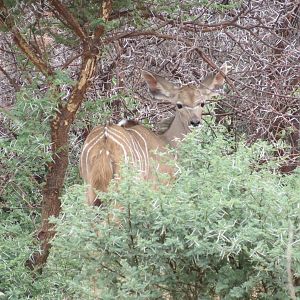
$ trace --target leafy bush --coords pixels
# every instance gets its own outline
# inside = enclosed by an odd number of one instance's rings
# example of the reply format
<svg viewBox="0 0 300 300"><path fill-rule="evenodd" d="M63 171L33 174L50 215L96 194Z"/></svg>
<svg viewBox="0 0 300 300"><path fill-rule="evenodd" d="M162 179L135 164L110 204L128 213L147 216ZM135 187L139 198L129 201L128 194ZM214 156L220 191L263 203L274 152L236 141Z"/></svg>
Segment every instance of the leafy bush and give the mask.
<svg viewBox="0 0 300 300"><path fill-rule="evenodd" d="M32 286L33 278L26 266L26 262L32 253L33 252L34 238L32 232L35 230L34 225L34 216L30 215L27 211L13 207L10 212L0 209L0 220L1 218L0 227L0 299L24 299L33 293Z"/></svg>
<svg viewBox="0 0 300 300"><path fill-rule="evenodd" d="M67 191L63 203L63 212L57 221L57 233L49 259L42 276L35 284L42 288L43 299L212 299L218 295L223 299L287 299L289 295L287 284L289 271L299 276L300 270L299 222L300 210L299 205L300 183L299 170L289 176L282 176L276 172L278 162L272 158L272 147L262 142L248 147L243 142L235 143L218 128L205 128L200 132L196 132L187 137L179 152L179 169L176 181L170 186L161 185L153 189L151 183L140 180L135 173L127 170L121 182L108 193L101 196L106 203L104 209L85 206L83 187L74 186ZM287 271L287 257L292 260L292 270Z"/></svg>

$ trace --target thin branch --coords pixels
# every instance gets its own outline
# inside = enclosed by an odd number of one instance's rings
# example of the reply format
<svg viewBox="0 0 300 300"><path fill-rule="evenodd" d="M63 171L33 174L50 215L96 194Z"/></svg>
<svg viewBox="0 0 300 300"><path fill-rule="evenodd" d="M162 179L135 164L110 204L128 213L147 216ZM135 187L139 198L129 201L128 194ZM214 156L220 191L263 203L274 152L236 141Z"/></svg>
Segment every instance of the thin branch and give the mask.
<svg viewBox="0 0 300 300"><path fill-rule="evenodd" d="M165 40L169 40L178 41L183 43L192 48L198 53L207 64L215 70L218 69L217 67L211 59L199 48L194 46L193 42L185 38L183 38L177 35L162 34L157 32L153 30L154 31L134 31L121 33L121 34L106 38L104 41L104 43L108 44L113 42L114 41L126 38L129 38L143 36L154 36Z"/></svg>
<svg viewBox="0 0 300 300"><path fill-rule="evenodd" d="M49 2L54 6L60 15L61 15L68 25L76 34L82 41L85 41L87 37L87 35L76 19L73 15L64 4L57 0L50 0Z"/></svg>
<svg viewBox="0 0 300 300"><path fill-rule="evenodd" d="M5 5L3 0L0 0L0 24L2 24L9 29L13 36L14 41L23 52L30 60L43 74L43 75L47 77L53 75L53 71L50 66L49 66L36 54L34 50L31 46L24 38L18 29L15 24L15 22L11 14L9 14L8 10Z"/></svg>
<svg viewBox="0 0 300 300"><path fill-rule="evenodd" d="M1 64L0 66L0 71L5 75L9 82L13 87L15 90L16 91L20 91L20 87L17 83L15 79L14 79L6 72L4 68L2 68Z"/></svg>

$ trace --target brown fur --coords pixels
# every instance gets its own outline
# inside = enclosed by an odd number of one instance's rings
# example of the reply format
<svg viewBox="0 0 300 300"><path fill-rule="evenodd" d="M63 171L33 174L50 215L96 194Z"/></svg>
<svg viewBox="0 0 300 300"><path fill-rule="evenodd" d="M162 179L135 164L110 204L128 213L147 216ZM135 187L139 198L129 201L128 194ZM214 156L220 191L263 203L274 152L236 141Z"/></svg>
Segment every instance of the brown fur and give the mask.
<svg viewBox="0 0 300 300"><path fill-rule="evenodd" d="M200 88L189 86L177 87L165 79L157 75L144 71L142 74L153 96L157 99L170 102L177 106L175 116L170 122L169 127L163 134L158 135L141 125L136 124L133 122L123 122L121 126L115 125L99 126L93 129L85 141L81 155L80 162L81 175L86 183L89 185L87 193L87 200L89 204L100 204L99 200L96 196L96 191L101 191L106 192L110 181L114 178L119 179L120 175L120 167L123 162L132 164L139 174L145 179L153 179L157 178L157 173L163 173L168 174L170 178L174 175L174 170L159 153L166 152L168 146L176 146L190 130L191 126L197 127L200 123L202 116L203 105L208 98L214 95L213 88L218 87L224 83L223 73L228 73L226 64L221 68L222 74L220 72L213 76L209 75L203 82Z"/></svg>
<svg viewBox="0 0 300 300"><path fill-rule="evenodd" d="M154 133L140 125L133 126L126 128L115 125L97 127L91 132L86 141L83 150L80 163L81 175L89 185L87 193L88 204L100 204L96 197L96 191L101 191L106 192L110 181L114 178L118 179L120 176L120 167L123 162L125 157L124 152L125 151L129 163L132 163L134 167L138 169L144 179L156 178L155 172L170 174L172 176L173 172L172 168L164 163L161 157L156 152L166 151L167 141L160 138ZM115 141L120 142L125 141L123 148ZM116 134L122 137L122 139L117 139Z"/></svg>

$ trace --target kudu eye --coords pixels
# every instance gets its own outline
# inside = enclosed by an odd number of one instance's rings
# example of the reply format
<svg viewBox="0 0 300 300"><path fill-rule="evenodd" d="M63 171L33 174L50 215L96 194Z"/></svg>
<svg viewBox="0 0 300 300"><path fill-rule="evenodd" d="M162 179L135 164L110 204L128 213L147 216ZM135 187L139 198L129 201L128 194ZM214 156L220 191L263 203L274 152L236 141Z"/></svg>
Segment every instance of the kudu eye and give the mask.
<svg viewBox="0 0 300 300"><path fill-rule="evenodd" d="M202 107L204 107L205 103L204 102L199 105Z"/></svg>
<svg viewBox="0 0 300 300"><path fill-rule="evenodd" d="M176 104L178 109L184 108L182 107L184 106L180 103L178 103Z"/></svg>

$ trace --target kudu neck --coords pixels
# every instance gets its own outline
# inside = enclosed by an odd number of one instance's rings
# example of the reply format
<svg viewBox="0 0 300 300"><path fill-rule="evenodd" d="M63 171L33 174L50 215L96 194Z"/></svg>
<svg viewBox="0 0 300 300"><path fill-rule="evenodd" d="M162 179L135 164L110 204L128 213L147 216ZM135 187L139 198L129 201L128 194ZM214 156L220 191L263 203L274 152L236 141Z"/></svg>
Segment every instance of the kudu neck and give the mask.
<svg viewBox="0 0 300 300"><path fill-rule="evenodd" d="M172 147L177 147L178 143L179 144L186 134L190 132L190 129L189 129L187 124L183 123L181 119L179 114L177 113L173 121L167 131L162 134L162 135L166 140Z"/></svg>

